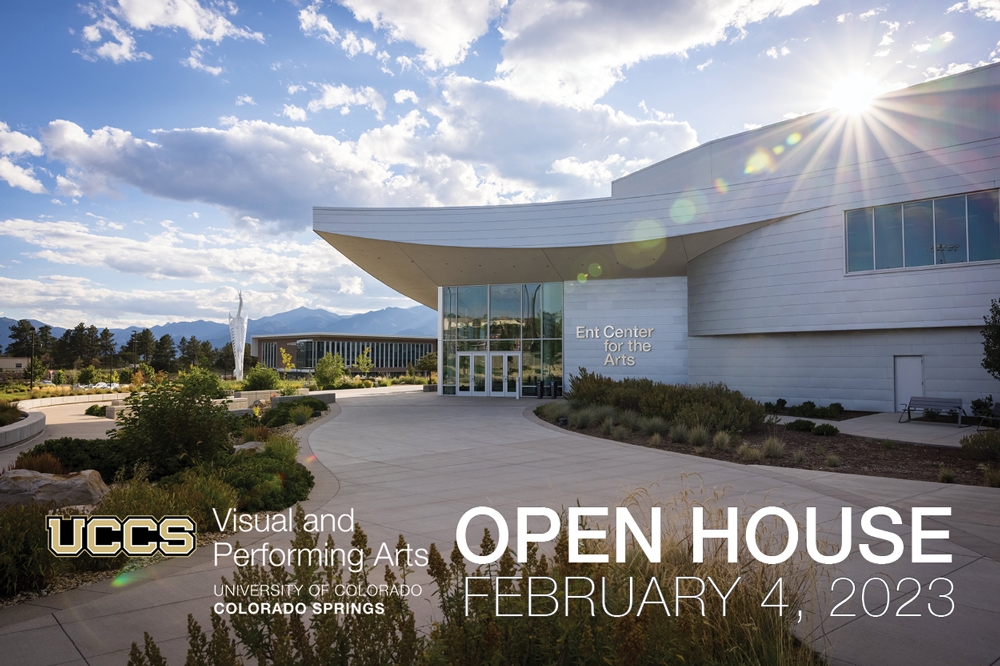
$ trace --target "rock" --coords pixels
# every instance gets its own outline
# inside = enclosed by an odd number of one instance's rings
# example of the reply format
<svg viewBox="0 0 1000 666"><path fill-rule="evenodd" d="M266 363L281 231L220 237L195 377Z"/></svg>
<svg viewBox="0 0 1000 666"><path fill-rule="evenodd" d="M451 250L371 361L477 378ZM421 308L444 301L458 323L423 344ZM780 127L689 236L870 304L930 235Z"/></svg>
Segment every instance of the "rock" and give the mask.
<svg viewBox="0 0 1000 666"><path fill-rule="evenodd" d="M4 472L0 477L0 505L25 505L32 502L42 504L55 501L56 507L85 504L97 504L110 490L96 470L87 470L65 474L50 474L29 470L15 469Z"/></svg>
<svg viewBox="0 0 1000 666"><path fill-rule="evenodd" d="M265 443L257 441L252 441L239 445L235 446L235 451L262 452L265 447Z"/></svg>

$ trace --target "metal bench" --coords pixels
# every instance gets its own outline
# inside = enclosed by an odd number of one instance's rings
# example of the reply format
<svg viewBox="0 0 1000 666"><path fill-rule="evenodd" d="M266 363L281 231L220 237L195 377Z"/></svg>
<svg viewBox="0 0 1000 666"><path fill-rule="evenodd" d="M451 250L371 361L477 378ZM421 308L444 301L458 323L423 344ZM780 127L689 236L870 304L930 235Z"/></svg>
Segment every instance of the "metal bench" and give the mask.
<svg viewBox="0 0 1000 666"><path fill-rule="evenodd" d="M900 417L899 422L903 424L903 413L907 416L906 422L912 420L911 410L933 411L956 414L958 417L958 427L970 427L971 424L962 425L962 415L967 416L962 405L962 399L956 398L920 397L915 396L910 398L909 403L903 405L904 410Z"/></svg>
<svg viewBox="0 0 1000 666"><path fill-rule="evenodd" d="M989 427L1000 428L1000 403L996 403L993 407L991 411L988 415L980 417L980 422L977 431L981 431ZM987 422L992 422L994 426L983 426Z"/></svg>

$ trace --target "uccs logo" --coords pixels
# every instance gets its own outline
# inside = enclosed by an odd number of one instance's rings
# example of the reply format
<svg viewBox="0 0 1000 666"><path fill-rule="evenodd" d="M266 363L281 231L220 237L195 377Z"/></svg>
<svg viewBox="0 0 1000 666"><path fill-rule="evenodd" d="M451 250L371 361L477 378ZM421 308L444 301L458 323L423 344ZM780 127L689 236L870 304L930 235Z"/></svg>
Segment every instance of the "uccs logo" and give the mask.
<svg viewBox="0 0 1000 666"><path fill-rule="evenodd" d="M95 557L112 557L124 552L131 556L150 556L158 552L169 557L182 557L191 555L195 549L196 524L189 516L166 516L158 521L150 516L129 516L123 519L116 516L49 516L46 520L48 535L48 548L56 557L75 557L85 552Z"/></svg>

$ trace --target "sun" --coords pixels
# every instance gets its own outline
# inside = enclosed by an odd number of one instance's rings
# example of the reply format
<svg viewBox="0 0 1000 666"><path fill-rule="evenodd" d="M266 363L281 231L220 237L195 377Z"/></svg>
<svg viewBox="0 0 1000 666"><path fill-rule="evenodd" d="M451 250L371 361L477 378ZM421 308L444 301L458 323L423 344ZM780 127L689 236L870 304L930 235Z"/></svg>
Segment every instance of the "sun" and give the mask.
<svg viewBox="0 0 1000 666"><path fill-rule="evenodd" d="M832 87L826 101L826 106L847 114L855 115L865 112L870 106L873 99L881 92L875 80L862 74L855 74L842 79Z"/></svg>

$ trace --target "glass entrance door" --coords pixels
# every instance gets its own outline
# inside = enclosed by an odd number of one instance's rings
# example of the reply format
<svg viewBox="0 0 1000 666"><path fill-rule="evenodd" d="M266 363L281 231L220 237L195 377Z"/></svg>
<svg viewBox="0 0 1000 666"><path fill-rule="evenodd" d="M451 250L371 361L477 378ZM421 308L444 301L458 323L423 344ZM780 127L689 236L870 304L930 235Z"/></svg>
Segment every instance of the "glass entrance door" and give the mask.
<svg viewBox="0 0 1000 666"><path fill-rule="evenodd" d="M458 353L458 394L468 396L483 396L488 395L487 386L487 355L483 353Z"/></svg>
<svg viewBox="0 0 1000 666"><path fill-rule="evenodd" d="M490 395L497 397L519 397L520 371L520 354L507 352L495 352L490 354Z"/></svg>

